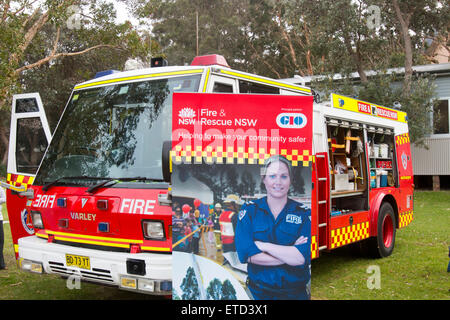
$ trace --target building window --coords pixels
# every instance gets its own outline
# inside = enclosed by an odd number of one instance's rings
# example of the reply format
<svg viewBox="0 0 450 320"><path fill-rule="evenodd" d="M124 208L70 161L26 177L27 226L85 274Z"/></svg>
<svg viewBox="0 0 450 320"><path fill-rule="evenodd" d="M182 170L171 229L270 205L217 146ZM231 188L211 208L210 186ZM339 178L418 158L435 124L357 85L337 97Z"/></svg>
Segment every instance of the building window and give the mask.
<svg viewBox="0 0 450 320"><path fill-rule="evenodd" d="M449 100L447 99L445 100L441 100L434 106L433 111L433 133L436 134L448 134L450 133L449 128L450 119L449 118Z"/></svg>

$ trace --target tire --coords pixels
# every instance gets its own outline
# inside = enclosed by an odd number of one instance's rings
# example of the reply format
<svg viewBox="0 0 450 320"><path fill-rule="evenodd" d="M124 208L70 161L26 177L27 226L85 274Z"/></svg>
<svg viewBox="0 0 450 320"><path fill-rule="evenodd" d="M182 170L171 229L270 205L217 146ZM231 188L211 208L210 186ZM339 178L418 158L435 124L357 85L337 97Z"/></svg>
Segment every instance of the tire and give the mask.
<svg viewBox="0 0 450 320"><path fill-rule="evenodd" d="M394 250L396 233L396 224L395 215L394 211L392 207L388 202L384 202L381 206L379 211L377 225L377 237L370 238L368 242L369 250L369 254L374 258L381 258L390 256Z"/></svg>

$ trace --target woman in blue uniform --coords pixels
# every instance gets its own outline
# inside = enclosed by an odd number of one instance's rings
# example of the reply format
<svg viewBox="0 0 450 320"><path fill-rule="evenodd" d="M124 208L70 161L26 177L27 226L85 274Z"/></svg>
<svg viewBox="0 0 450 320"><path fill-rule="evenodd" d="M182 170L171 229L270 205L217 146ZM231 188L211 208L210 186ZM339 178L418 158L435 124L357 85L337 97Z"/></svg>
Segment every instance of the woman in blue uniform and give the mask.
<svg viewBox="0 0 450 320"><path fill-rule="evenodd" d="M269 158L262 172L262 180L267 192L267 196L244 205L239 213L235 241L239 258L242 263L248 263L248 272L247 285L255 299L279 299L283 300L302 299L309 299L310 261L310 244L309 240L311 231L310 210L294 200L287 198L292 177L290 164L288 160L280 155Z"/></svg>

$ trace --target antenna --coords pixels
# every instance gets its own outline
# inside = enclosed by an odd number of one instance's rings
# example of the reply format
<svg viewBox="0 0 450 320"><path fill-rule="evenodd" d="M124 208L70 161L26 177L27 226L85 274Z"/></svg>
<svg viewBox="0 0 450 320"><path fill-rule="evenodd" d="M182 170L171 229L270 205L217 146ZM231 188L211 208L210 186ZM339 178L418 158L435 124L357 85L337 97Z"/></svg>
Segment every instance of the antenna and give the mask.
<svg viewBox="0 0 450 320"><path fill-rule="evenodd" d="M198 10L196 10L196 56L200 55L199 54L199 36L198 19Z"/></svg>

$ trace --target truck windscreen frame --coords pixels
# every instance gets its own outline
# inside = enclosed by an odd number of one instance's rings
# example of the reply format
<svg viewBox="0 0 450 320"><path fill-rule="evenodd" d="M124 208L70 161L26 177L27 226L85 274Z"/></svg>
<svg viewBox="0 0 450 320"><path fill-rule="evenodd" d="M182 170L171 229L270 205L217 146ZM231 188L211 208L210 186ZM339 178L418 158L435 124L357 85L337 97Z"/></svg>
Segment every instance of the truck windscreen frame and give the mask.
<svg viewBox="0 0 450 320"><path fill-rule="evenodd" d="M41 185L65 177L87 176L92 177L144 177L150 180L163 180L161 156L163 142L171 139L172 123L172 96L174 92L198 92L201 74L168 78L116 84L77 91L73 93L40 166L34 185ZM64 184L80 184L80 180L64 179ZM98 183L98 180L87 180L82 181L83 186Z"/></svg>

